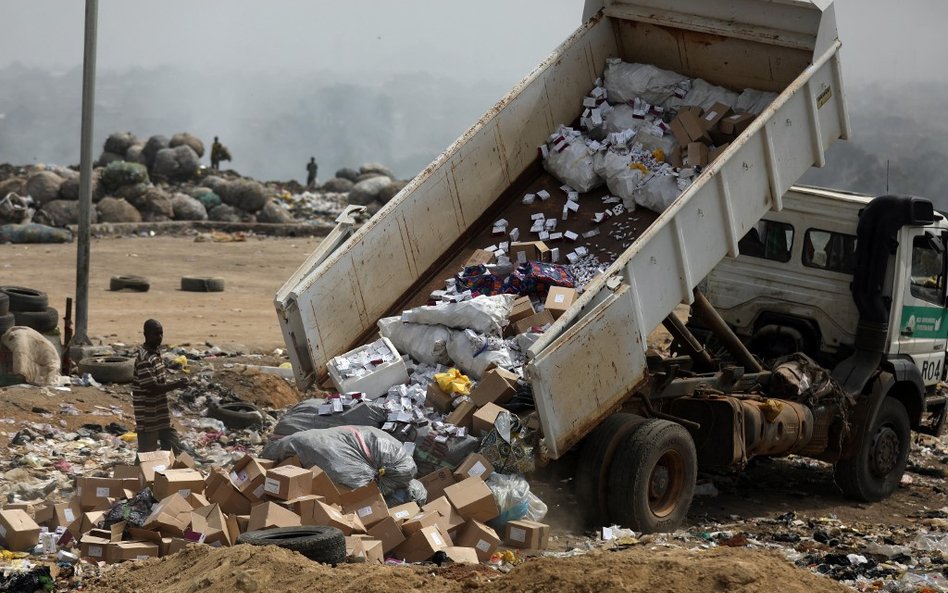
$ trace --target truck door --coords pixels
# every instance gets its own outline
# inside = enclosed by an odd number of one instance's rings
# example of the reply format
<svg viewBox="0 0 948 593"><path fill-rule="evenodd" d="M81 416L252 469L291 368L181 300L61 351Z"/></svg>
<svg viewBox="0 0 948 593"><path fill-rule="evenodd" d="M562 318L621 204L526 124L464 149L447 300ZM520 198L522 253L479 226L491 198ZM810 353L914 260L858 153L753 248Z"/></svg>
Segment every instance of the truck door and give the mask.
<svg viewBox="0 0 948 593"><path fill-rule="evenodd" d="M938 230L905 227L900 242L899 268L902 285L902 306L898 313L900 320L898 343L898 354L908 355L919 369L926 386L935 384L940 381L944 372L946 339L948 341L948 320L945 307L945 247Z"/></svg>

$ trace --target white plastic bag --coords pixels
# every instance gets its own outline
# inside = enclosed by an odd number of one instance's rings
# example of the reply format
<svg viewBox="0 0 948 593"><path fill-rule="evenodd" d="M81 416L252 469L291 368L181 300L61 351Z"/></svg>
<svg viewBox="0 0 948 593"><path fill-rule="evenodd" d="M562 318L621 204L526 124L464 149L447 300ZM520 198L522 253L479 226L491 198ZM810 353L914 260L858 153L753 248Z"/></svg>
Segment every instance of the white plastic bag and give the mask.
<svg viewBox="0 0 948 593"><path fill-rule="evenodd" d="M403 323L399 317L387 317L379 320L378 325L380 333L383 337L388 338L399 352L407 354L414 361L432 365L446 364L450 362L447 352L447 344L450 337L450 331L441 325L426 325L414 323Z"/></svg>
<svg viewBox="0 0 948 593"><path fill-rule="evenodd" d="M606 134L620 132L629 129L637 131L644 127L649 127L653 125L644 119L633 117L633 107L622 103L611 110L605 120L604 129Z"/></svg>
<svg viewBox="0 0 948 593"><path fill-rule="evenodd" d="M688 79L685 76L647 64L627 63L617 58L607 59L607 64L604 74L604 85L607 91L609 102L615 104L628 102L637 97L651 104L662 104L674 95L676 85Z"/></svg>
<svg viewBox="0 0 948 593"><path fill-rule="evenodd" d="M607 150L597 153L594 160L594 164L597 174L606 179L616 175L627 169L631 161L631 155L629 151L623 147L611 147Z"/></svg>
<svg viewBox="0 0 948 593"><path fill-rule="evenodd" d="M494 496L500 515L490 523L501 526L512 520L528 519L534 521L540 521L546 516L548 509L546 504L530 491L529 483L522 475L504 474L494 472L487 478L486 483Z"/></svg>
<svg viewBox="0 0 948 593"><path fill-rule="evenodd" d="M562 182L580 192L587 192L603 184L603 179L596 174L593 167L593 151L587 147L584 138L580 136L566 141L566 146L561 151L555 146L549 147L549 155L544 161L544 168Z"/></svg>
<svg viewBox="0 0 948 593"><path fill-rule="evenodd" d="M650 132L648 127L639 130L632 141L639 143L651 153L657 149L662 150L667 158L679 145L673 135L669 134L658 136Z"/></svg>
<svg viewBox="0 0 948 593"><path fill-rule="evenodd" d="M61 367L61 361L55 348L46 338L34 329L22 326L13 326L2 335L2 344L12 352L12 374L24 377L26 383L36 386L45 386L54 385L59 382L59 371Z"/></svg>
<svg viewBox="0 0 948 593"><path fill-rule="evenodd" d="M634 200L636 204L654 211L660 213L667 209L677 198L681 192L678 187L675 175L658 173L654 175L643 184L634 194Z"/></svg>
<svg viewBox="0 0 948 593"><path fill-rule="evenodd" d="M690 90L684 98L673 97L666 103L666 107L676 109L685 105L697 105L706 110L713 106L717 102L723 103L733 108L738 102L738 93L729 90L723 87L717 86L700 79L695 79Z"/></svg>
<svg viewBox="0 0 948 593"><path fill-rule="evenodd" d="M503 340L495 337L480 335L470 330L451 332L451 337L448 343L448 354L458 368L473 379L479 380L491 364L507 369L514 367L514 358Z"/></svg>
<svg viewBox="0 0 948 593"><path fill-rule="evenodd" d="M500 335L516 299L516 295L503 294L492 296L478 296L473 299L456 303L443 303L432 306L424 306L404 311L401 316L402 322L432 325L439 325L460 330L471 329L478 333Z"/></svg>
<svg viewBox="0 0 948 593"><path fill-rule="evenodd" d="M759 114L779 96L775 93L750 89L745 89L738 98L735 107L737 111L752 113L756 115Z"/></svg>

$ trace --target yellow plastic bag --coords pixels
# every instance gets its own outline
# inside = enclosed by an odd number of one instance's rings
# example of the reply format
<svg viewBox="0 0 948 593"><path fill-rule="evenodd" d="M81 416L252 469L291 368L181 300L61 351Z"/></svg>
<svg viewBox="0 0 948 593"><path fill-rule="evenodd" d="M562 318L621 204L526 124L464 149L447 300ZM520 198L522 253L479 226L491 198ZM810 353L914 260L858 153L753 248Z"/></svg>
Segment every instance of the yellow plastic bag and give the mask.
<svg viewBox="0 0 948 593"><path fill-rule="evenodd" d="M123 441L129 443L137 440L137 432L128 432L123 434L119 438Z"/></svg>
<svg viewBox="0 0 948 593"><path fill-rule="evenodd" d="M441 390L448 394L470 395L471 381L466 375L463 375L457 368L452 368L444 373L435 374L434 378Z"/></svg>

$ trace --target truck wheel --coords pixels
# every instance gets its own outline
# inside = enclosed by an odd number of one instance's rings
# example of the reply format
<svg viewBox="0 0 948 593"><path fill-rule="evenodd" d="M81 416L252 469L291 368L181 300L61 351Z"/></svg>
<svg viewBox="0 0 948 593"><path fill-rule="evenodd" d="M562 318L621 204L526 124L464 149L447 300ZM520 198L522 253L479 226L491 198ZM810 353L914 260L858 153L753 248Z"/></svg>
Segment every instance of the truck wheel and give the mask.
<svg viewBox="0 0 948 593"><path fill-rule="evenodd" d="M299 526L284 528L275 528L246 532L238 537L238 543L257 546L272 545L295 551L312 560L333 565L344 563L346 559L345 539L343 533L337 528L325 526Z"/></svg>
<svg viewBox="0 0 948 593"><path fill-rule="evenodd" d="M685 519L694 493L697 470L696 452L693 440L687 430L680 425L666 420L650 419L642 424L619 444L609 472L608 509L611 520L625 527L646 533L672 531L681 525Z"/></svg>
<svg viewBox="0 0 948 593"><path fill-rule="evenodd" d="M605 493L608 482L608 471L617 446L630 431L644 422L645 418L633 414L617 413L608 417L587 436L580 451L574 476L575 493L585 516L588 526L597 528L602 526L607 513L605 498Z"/></svg>
<svg viewBox="0 0 948 593"><path fill-rule="evenodd" d="M898 486L906 466L910 448L910 423L907 411L902 403L890 397L883 399L876 417L854 457L837 462L834 469L834 476L836 483L847 497L869 502L879 501L893 492Z"/></svg>

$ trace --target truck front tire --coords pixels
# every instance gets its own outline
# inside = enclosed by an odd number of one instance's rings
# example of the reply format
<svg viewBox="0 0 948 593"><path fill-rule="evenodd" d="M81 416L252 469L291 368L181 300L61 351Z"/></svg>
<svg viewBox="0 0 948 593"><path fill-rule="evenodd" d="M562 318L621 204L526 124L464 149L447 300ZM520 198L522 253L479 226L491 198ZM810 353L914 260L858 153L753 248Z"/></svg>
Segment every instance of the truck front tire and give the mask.
<svg viewBox="0 0 948 593"><path fill-rule="evenodd" d="M697 460L695 447L692 437L684 427L671 421L650 418L619 443L609 471L608 509L610 519L622 526L646 533L673 531L685 521L694 493L697 471Z"/></svg>
<svg viewBox="0 0 948 593"><path fill-rule="evenodd" d="M910 423L907 411L902 403L891 397L885 397L880 404L880 408L872 424L866 432L855 456L849 459L837 462L834 469L834 476L836 483L847 497L868 502L880 501L896 490L906 467L911 442Z"/></svg>

